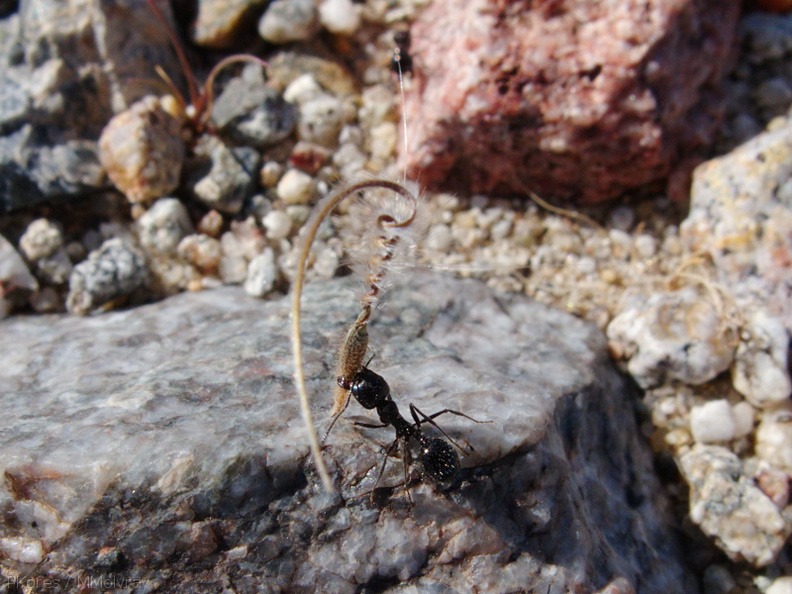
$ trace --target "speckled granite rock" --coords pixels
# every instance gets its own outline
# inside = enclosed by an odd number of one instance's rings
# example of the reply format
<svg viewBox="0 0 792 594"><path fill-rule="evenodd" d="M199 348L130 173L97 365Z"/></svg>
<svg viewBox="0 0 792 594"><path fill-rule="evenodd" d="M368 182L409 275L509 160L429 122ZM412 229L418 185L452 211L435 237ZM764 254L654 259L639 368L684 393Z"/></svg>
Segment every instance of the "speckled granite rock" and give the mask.
<svg viewBox="0 0 792 594"><path fill-rule="evenodd" d="M743 561L759 566L766 565L774 561L792 528L788 518L792 508L782 510L744 473L742 461L725 447L697 445L680 457L680 467L691 488L690 517L708 535L716 539L721 549L734 560Z"/></svg>
<svg viewBox="0 0 792 594"><path fill-rule="evenodd" d="M781 317L788 331L792 331L792 211L792 121L779 128L761 134L728 154L700 165L695 171L692 189L690 214L680 227L680 234L691 252L702 252L711 257L718 271L717 281L725 286L741 306L751 310L760 305L774 315Z"/></svg>
<svg viewBox="0 0 792 594"><path fill-rule="evenodd" d="M721 114L716 88L725 70L741 2L735 0L713 3L678 0L651 2L612 0L592 3L586 0L494 2L483 0L438 1L431 3L411 29L416 84L407 97L406 113L411 129L407 154L410 175L431 186L484 193L496 190L524 193L526 185L541 194L570 197L591 202L605 200L628 190L665 177L682 154L711 141Z"/></svg>
<svg viewBox="0 0 792 594"><path fill-rule="evenodd" d="M190 592L223 591L231 582L236 593L303 590L331 592L380 591L591 591L609 584L620 591L659 592L697 592L697 586L683 565L648 452L636 435L629 388L607 361L604 337L591 325L520 296L495 296L480 283L417 274L394 291L372 325L373 367L387 378L401 407L412 401L427 413L451 407L492 423L479 424L447 414L440 420L448 433L475 446L459 487L445 494L422 482L412 486L413 508L399 487L401 463L391 461L373 505L368 498L392 432L354 426L364 411L354 403L329 437L325 451L340 493L333 497L322 492L310 464L291 378L292 366L286 329L289 309L286 299L264 302L247 297L240 288L184 294L154 305L82 319L55 316L4 320L0 326L0 396L3 402L0 461L7 482L0 492L2 569L5 577L50 578L61 586L36 591L65 592L64 583L84 585L84 592L100 592L101 577L145 591ZM306 369L318 419L328 418L334 347L355 312L344 280L309 285L303 302Z"/></svg>

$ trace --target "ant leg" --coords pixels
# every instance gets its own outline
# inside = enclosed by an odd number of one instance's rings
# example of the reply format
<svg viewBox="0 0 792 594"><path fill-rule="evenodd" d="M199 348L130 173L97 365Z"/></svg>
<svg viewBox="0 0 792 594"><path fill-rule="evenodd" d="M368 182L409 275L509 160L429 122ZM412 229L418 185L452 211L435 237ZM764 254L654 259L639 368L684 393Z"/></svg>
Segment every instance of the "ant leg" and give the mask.
<svg viewBox="0 0 792 594"><path fill-rule="evenodd" d="M481 421L474 418L462 412L450 409L444 409L440 411L428 416L427 420L435 419L437 417L443 414L448 413L463 417L476 423L492 423L492 421ZM420 410L419 413L426 417Z"/></svg>
<svg viewBox="0 0 792 594"><path fill-rule="evenodd" d="M421 423L428 423L435 427L445 438L463 453L475 452L475 448L467 443L468 452L445 432L433 419L445 413L450 413L465 417L477 423L484 423L483 421L479 421L463 413L449 409L445 409L430 416L428 416L417 408L414 404L410 403L410 410L416 425L420 428ZM423 419L419 419L419 414Z"/></svg>
<svg viewBox="0 0 792 594"><path fill-rule="evenodd" d="M338 413L334 415L322 440L321 444L323 447L332 429L337 421L347 408L351 399L347 393L347 398L345 403L341 409Z"/></svg>
<svg viewBox="0 0 792 594"><path fill-rule="evenodd" d="M386 466L388 458L391 454L394 449L399 444L399 438L397 437L390 445L387 449L385 453L383 461L374 486L370 492L370 501L373 505L374 501L374 492L380 480L384 473Z"/></svg>
<svg viewBox="0 0 792 594"><path fill-rule="evenodd" d="M355 421L353 424L356 426L367 428L384 428L389 426L390 425L384 424L377 424L367 423Z"/></svg>
<svg viewBox="0 0 792 594"><path fill-rule="evenodd" d="M406 441L402 444L403 452L402 459L403 463L404 483L405 492L408 503L411 507L414 506L414 502L412 498L409 482L409 465L411 464L412 458L408 447Z"/></svg>

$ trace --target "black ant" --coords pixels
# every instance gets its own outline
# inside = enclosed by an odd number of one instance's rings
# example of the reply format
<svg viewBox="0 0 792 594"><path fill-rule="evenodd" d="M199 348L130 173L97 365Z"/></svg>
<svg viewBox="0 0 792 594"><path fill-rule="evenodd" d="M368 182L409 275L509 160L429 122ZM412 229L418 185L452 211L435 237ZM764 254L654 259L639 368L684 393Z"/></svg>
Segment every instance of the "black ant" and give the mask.
<svg viewBox="0 0 792 594"><path fill-rule="evenodd" d="M466 453L468 453L434 422L434 419L443 414L449 413L464 417L475 422L480 422L462 412L446 409L428 416L411 403L409 407L414 422L410 422L402 416L396 403L392 400L389 385L383 377L365 366L349 381L342 376L337 379L339 387L350 392L353 397L367 410L376 409L381 425L356 422L358 426L373 428L392 426L396 432L396 437L386 451L385 458L377 479L378 483L383 473L388 457L401 441L403 448L403 456L405 479L407 484L407 472L412 456L408 447L411 439L419 444L418 459L424 474L441 486L450 486L458 480L460 469L460 460L452 445ZM448 442L441 438L427 436L422 429L422 423L430 423L447 438ZM340 413L332 421L325 437L326 438ZM469 452L474 450L469 445Z"/></svg>

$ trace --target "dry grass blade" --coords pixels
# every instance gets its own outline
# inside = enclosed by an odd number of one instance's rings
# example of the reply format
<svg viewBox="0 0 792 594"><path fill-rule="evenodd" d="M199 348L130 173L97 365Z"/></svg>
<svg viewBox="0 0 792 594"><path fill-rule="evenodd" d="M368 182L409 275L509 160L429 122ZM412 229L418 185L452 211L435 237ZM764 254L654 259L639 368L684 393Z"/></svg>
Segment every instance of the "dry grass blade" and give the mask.
<svg viewBox="0 0 792 594"><path fill-rule="evenodd" d="M372 179L342 187L324 199L317 205L311 218L304 228L303 242L298 258L297 268L292 288L291 338L295 370L294 374L302 416L308 436L312 456L324 487L329 493L335 490L321 454L320 444L311 413L304 372L303 363L301 329L301 299L307 263L311 248L321 224L339 203L364 191L374 189L382 189L392 192L407 202L412 214L400 220L386 213L377 217L376 224L380 229L395 229L410 225L414 219L417 206L417 199L406 187L399 183L381 179ZM361 300L362 312L350 330L354 336L367 324L373 303L378 292L376 274L372 274L368 293ZM342 347L341 358L345 356L346 347Z"/></svg>

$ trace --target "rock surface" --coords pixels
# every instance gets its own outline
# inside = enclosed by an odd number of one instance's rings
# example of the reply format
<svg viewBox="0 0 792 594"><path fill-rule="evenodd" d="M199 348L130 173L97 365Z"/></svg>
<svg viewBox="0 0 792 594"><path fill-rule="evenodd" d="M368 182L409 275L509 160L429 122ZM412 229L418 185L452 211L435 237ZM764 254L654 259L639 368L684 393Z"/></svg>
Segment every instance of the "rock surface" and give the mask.
<svg viewBox="0 0 792 594"><path fill-rule="evenodd" d="M392 432L354 426L363 411L355 402L327 440L325 455L337 480L338 496L323 494L311 469L291 379L287 299L258 302L237 289L183 294L151 306L82 319L56 316L5 320L2 324L0 391L4 404L0 452L7 485L0 491L2 570L7 577L54 578L98 592L87 577L113 579L115 584L172 592L219 591L232 582L237 593L270 590L353 592L363 589L433 591L437 589L546 592L591 591L606 585L643 592L697 592L683 564L646 448L637 437L628 387L607 361L604 338L592 325L519 296L495 296L478 282L415 274L408 288L398 287L372 325L375 369L386 377L403 412L410 401L429 413L451 406L489 424L446 415L438 421L451 436L474 445L476 454L463 458L463 483L445 494L420 481L412 485L413 508L406 505L400 461L390 461L373 503L368 500ZM309 285L304 299L303 322L307 377L319 420L327 418L335 344L356 312L343 280Z"/></svg>
<svg viewBox="0 0 792 594"><path fill-rule="evenodd" d="M736 0L714 3L673 0L660 2L612 1L591 3L586 0L497 2L458 0L432 2L411 29L416 83L407 97L406 113L411 129L406 161L410 175L431 186L481 192L496 190L525 193L525 185L539 193L593 202L605 200L630 189L665 177L682 154L710 142L721 116L716 89L725 72L740 5Z"/></svg>

